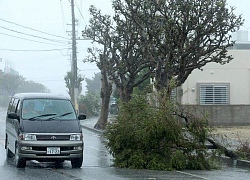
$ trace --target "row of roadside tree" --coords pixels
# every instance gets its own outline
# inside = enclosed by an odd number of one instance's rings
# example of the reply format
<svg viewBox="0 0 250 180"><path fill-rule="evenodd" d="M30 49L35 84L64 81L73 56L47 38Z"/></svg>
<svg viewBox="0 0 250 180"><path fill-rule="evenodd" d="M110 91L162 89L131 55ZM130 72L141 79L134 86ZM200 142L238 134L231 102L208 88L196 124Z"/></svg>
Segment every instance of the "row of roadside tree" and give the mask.
<svg viewBox="0 0 250 180"><path fill-rule="evenodd" d="M8 105L11 95L12 97L15 93L28 92L49 92L49 90L43 85L42 84L31 81L27 81L23 76L14 74L1 72L0 75L0 106L5 107Z"/></svg>
<svg viewBox="0 0 250 180"><path fill-rule="evenodd" d="M207 169L218 168L219 164L216 158L222 150L228 156L236 159L238 155L217 143L213 138L211 134L212 129L204 114L198 117L193 115L194 109L185 109L177 102L171 100L172 89L181 86L194 69L200 69L208 63L217 63L224 64L229 62L233 59L227 52L227 48L233 46L234 42L231 39L231 33L236 31L242 26L244 21L241 16L234 15L235 7L229 7L226 0L116 0L112 0L113 15L104 15L92 5L89 10L91 17L89 24L82 33L85 38L92 39L94 46L88 49L89 55L85 61L96 63L101 72L101 114L94 128L105 129L106 145L114 159L115 166L120 167L144 169L170 170L175 169ZM119 101L119 112L116 118L111 122L107 122L110 98L113 91L113 84L117 89ZM206 142L211 142L218 151L207 151ZM143 83L150 84L149 89L140 88ZM148 97L150 91L152 96Z"/></svg>

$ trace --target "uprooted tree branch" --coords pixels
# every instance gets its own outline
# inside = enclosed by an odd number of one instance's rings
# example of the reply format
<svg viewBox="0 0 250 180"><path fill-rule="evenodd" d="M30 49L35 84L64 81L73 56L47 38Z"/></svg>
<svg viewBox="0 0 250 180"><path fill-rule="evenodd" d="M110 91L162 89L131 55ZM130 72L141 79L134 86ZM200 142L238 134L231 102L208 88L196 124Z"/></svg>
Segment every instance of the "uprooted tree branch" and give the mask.
<svg viewBox="0 0 250 180"><path fill-rule="evenodd" d="M209 148L214 149L218 149L223 152L224 152L225 156L229 157L233 159L237 159L239 156L238 154L231 150L230 150L219 142L211 137L207 137L207 141L212 144L212 148L210 145ZM175 115L179 116L180 118L184 119L186 126L187 130L189 128L190 120L191 119L197 118L194 115L188 112L183 112L182 110L182 112L178 114L179 113L175 113Z"/></svg>

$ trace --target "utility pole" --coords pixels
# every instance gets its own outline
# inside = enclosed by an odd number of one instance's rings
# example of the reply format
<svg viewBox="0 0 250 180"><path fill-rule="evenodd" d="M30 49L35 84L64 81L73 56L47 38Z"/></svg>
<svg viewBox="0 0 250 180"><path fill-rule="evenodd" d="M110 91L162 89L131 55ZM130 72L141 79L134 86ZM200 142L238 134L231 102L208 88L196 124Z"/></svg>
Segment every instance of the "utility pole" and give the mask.
<svg viewBox="0 0 250 180"><path fill-rule="evenodd" d="M71 0L71 4L72 20L72 63L71 70L73 77L72 98L73 103L77 111L78 111L78 106L77 99L78 93L77 76L77 53L76 40L75 23L76 19L75 21L74 3L74 0Z"/></svg>

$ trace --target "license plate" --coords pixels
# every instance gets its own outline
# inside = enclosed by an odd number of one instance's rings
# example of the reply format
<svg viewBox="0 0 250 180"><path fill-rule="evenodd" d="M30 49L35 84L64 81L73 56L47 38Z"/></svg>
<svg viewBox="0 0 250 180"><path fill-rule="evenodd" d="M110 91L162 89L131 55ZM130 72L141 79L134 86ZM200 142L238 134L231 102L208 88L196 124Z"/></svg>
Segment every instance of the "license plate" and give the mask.
<svg viewBox="0 0 250 180"><path fill-rule="evenodd" d="M60 147L47 147L47 154L60 154Z"/></svg>

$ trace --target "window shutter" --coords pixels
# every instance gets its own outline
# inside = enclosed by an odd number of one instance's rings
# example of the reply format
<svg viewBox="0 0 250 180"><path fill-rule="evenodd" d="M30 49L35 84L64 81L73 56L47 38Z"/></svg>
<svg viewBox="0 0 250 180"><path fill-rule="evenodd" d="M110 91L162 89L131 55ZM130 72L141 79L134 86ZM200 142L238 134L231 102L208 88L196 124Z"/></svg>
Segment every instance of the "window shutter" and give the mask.
<svg viewBox="0 0 250 180"><path fill-rule="evenodd" d="M199 91L200 89L200 104L202 105L225 104L229 104L229 85L227 84L200 84Z"/></svg>

